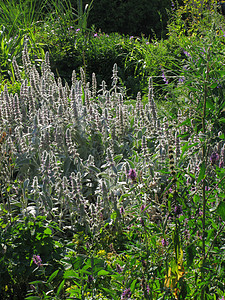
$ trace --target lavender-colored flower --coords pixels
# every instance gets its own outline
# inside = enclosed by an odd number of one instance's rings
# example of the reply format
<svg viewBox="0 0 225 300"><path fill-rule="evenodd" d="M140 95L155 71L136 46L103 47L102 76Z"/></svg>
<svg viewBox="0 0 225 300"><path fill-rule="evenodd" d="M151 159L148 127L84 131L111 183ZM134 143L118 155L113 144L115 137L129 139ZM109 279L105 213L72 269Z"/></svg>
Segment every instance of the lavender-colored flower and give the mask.
<svg viewBox="0 0 225 300"><path fill-rule="evenodd" d="M99 35L96 33L95 32L94 37L97 37Z"/></svg>
<svg viewBox="0 0 225 300"><path fill-rule="evenodd" d="M134 169L130 169L128 176L132 181L135 181L137 176L137 174L135 170Z"/></svg>
<svg viewBox="0 0 225 300"><path fill-rule="evenodd" d="M141 207L141 211L143 212L145 210L146 206L147 205L142 204Z"/></svg>
<svg viewBox="0 0 225 300"><path fill-rule="evenodd" d="M80 30L80 28L78 28L77 27L76 32L79 32Z"/></svg>
<svg viewBox="0 0 225 300"><path fill-rule="evenodd" d="M162 75L163 81L166 83L164 84L169 84L169 83L164 72L164 70L162 70Z"/></svg>
<svg viewBox="0 0 225 300"><path fill-rule="evenodd" d="M175 5L173 1L171 0L171 5L173 12L175 9Z"/></svg>
<svg viewBox="0 0 225 300"><path fill-rule="evenodd" d="M223 297L218 300L225 300L224 296L221 296Z"/></svg>
<svg viewBox="0 0 225 300"><path fill-rule="evenodd" d="M163 238L161 242L163 247L166 247L168 245L168 241L167 240Z"/></svg>
<svg viewBox="0 0 225 300"><path fill-rule="evenodd" d="M210 162L211 160L212 165L216 163L219 159L219 154L217 152L213 152L210 157Z"/></svg>
<svg viewBox="0 0 225 300"><path fill-rule="evenodd" d="M186 51L184 51L184 53L187 57L191 57L190 53Z"/></svg>
<svg viewBox="0 0 225 300"><path fill-rule="evenodd" d="M199 216L202 216L203 214L203 213L200 209L199 211Z"/></svg>
<svg viewBox="0 0 225 300"><path fill-rule="evenodd" d="M128 299L130 298L131 294L131 290L132 289L128 288L124 290L121 296L121 300Z"/></svg>
<svg viewBox="0 0 225 300"><path fill-rule="evenodd" d="M177 216L181 214L182 214L183 210L182 212L182 206L180 205L176 205L174 209L175 216Z"/></svg>
<svg viewBox="0 0 225 300"><path fill-rule="evenodd" d="M148 284L146 287L147 294L149 295L150 293L150 288Z"/></svg>
<svg viewBox="0 0 225 300"><path fill-rule="evenodd" d="M40 267L41 265L42 267L42 260L40 256L38 255L33 255L33 261L36 265Z"/></svg>
<svg viewBox="0 0 225 300"><path fill-rule="evenodd" d="M224 166L224 161L222 160L220 160L219 164L219 168L223 168Z"/></svg>
<svg viewBox="0 0 225 300"><path fill-rule="evenodd" d="M185 78L184 77L183 75L182 77L180 77L178 81L179 83L183 83Z"/></svg>

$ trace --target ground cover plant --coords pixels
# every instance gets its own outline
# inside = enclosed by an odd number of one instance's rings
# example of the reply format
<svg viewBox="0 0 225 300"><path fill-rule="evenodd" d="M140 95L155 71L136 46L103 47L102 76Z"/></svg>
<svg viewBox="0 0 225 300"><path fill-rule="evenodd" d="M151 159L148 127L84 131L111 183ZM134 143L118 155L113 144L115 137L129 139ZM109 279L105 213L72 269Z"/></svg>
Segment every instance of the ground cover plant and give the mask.
<svg viewBox="0 0 225 300"><path fill-rule="evenodd" d="M23 66L13 59L13 70L17 84L16 91L5 86L0 96L0 174L1 193L0 212L0 299L219 299L223 299L225 292L225 273L224 259L225 255L224 152L225 113L224 90L225 67L223 62L224 52L224 36L222 20L218 14L206 11L204 19L199 21L198 35L193 35L181 30L187 21L177 17L170 27L170 39L176 43L178 39L182 46L177 53L182 54L179 60L171 56L169 66L158 64L161 80L156 83L156 77L149 77L147 95L138 94L134 100L127 96L125 86L120 78L117 64L113 65L111 81L97 83L97 76L94 72L90 78L83 68L71 74L71 84L66 83L52 72L48 51L43 62L31 60L32 52L26 39L21 55ZM135 48L149 58L148 48ZM162 56L155 56L155 61L162 61Z"/></svg>

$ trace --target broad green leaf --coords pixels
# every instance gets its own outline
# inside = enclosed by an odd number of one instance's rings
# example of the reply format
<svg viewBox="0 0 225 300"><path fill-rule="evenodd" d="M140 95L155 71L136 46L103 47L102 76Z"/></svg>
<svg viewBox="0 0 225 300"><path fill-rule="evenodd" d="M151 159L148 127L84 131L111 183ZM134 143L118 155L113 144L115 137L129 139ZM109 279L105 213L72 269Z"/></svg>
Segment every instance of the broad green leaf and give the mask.
<svg viewBox="0 0 225 300"><path fill-rule="evenodd" d="M74 270L66 270L64 273L63 277L66 279L70 279L77 278L79 277L78 273Z"/></svg>
<svg viewBox="0 0 225 300"><path fill-rule="evenodd" d="M219 121L221 123L225 123L225 118L220 118Z"/></svg>
<svg viewBox="0 0 225 300"><path fill-rule="evenodd" d="M50 228L46 228L44 231L45 234L47 235L51 235L52 233L52 232Z"/></svg>
<svg viewBox="0 0 225 300"><path fill-rule="evenodd" d="M219 215L224 222L225 220L225 202L220 202L220 203L217 208L217 210L216 210Z"/></svg>
<svg viewBox="0 0 225 300"><path fill-rule="evenodd" d="M134 279L130 286L131 292L132 294L134 291L137 280L136 278L135 281Z"/></svg>
<svg viewBox="0 0 225 300"><path fill-rule="evenodd" d="M105 270L101 270L96 274L99 276L105 276L109 274L111 272L109 272Z"/></svg>
<svg viewBox="0 0 225 300"><path fill-rule="evenodd" d="M48 283L52 282L57 275L59 271L60 270L57 270L53 273L52 273L47 282Z"/></svg>
<svg viewBox="0 0 225 300"><path fill-rule="evenodd" d="M59 286L57 291L57 295L58 297L60 293L64 286L65 280L63 280Z"/></svg>

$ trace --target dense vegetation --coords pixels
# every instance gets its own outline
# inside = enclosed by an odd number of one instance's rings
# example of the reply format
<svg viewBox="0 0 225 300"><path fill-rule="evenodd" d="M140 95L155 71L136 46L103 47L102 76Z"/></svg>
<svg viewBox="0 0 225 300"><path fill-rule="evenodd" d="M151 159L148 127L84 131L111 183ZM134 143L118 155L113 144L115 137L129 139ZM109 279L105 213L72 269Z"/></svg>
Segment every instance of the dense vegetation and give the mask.
<svg viewBox="0 0 225 300"><path fill-rule="evenodd" d="M225 144L225 68L223 60L225 52L225 26L224 19L213 1L183 1L182 7L174 2L168 16L167 35L164 39L142 36L128 36L113 32L107 33L90 26L88 22L91 11L80 6L75 10L69 1L44 1L42 6L39 1L4 1L0 3L1 35L0 157L0 299L7 299L180 299L223 300L225 293L225 183L224 154Z"/></svg>

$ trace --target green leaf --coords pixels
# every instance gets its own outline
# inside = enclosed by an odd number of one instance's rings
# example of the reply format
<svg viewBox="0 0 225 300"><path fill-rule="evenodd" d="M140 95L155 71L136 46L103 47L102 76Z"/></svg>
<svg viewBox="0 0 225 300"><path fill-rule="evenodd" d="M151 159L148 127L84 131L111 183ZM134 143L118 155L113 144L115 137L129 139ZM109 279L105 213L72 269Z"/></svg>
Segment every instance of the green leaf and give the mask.
<svg viewBox="0 0 225 300"><path fill-rule="evenodd" d="M220 118L219 121L221 123L225 123L225 118Z"/></svg>
<svg viewBox="0 0 225 300"><path fill-rule="evenodd" d="M197 251L196 252L196 248L194 244L190 244L192 245L188 245L186 249L186 255L187 263L187 267L190 267L192 264Z"/></svg>
<svg viewBox="0 0 225 300"><path fill-rule="evenodd" d="M50 228L46 228L44 231L44 234L49 235L53 234L52 233L51 229Z"/></svg>
<svg viewBox="0 0 225 300"><path fill-rule="evenodd" d="M222 78L225 74L225 71L221 70L220 70L218 71L217 71L220 75Z"/></svg>
<svg viewBox="0 0 225 300"><path fill-rule="evenodd" d="M123 158L123 154L119 154L114 157L114 161L117 163Z"/></svg>
<svg viewBox="0 0 225 300"><path fill-rule="evenodd" d="M136 279L131 283L130 287L131 291L132 294L134 292L136 281L137 283L137 279Z"/></svg>
<svg viewBox="0 0 225 300"><path fill-rule="evenodd" d="M109 272L105 270L101 270L96 274L99 276L105 276L109 274L111 272Z"/></svg>
<svg viewBox="0 0 225 300"><path fill-rule="evenodd" d="M103 290L109 294L112 298L113 299L118 300L118 296L113 293L113 291L107 288L102 288L102 290Z"/></svg>
<svg viewBox="0 0 225 300"><path fill-rule="evenodd" d="M218 83L214 82L216 83L213 83L210 87L213 89L217 87Z"/></svg>
<svg viewBox="0 0 225 300"><path fill-rule="evenodd" d="M224 222L225 220L225 202L220 202L220 203L217 208L217 210L216 210L219 215Z"/></svg>
<svg viewBox="0 0 225 300"><path fill-rule="evenodd" d="M47 282L48 283L52 282L57 275L59 271L60 270L57 270L53 273L52 273Z"/></svg>
<svg viewBox="0 0 225 300"><path fill-rule="evenodd" d="M127 160L129 163L131 169L135 169L135 165L131 160Z"/></svg>
<svg viewBox="0 0 225 300"><path fill-rule="evenodd" d="M40 300L43 298L36 296L28 296L30 297L26 297L25 300Z"/></svg>
<svg viewBox="0 0 225 300"><path fill-rule="evenodd" d="M200 170L197 182L198 183L204 178L205 174L206 166L204 161L201 163Z"/></svg>
<svg viewBox="0 0 225 300"><path fill-rule="evenodd" d="M64 286L65 280L63 280L59 286L57 291L57 295L58 297L60 293Z"/></svg>
<svg viewBox="0 0 225 300"><path fill-rule="evenodd" d="M72 279L76 278L76 280L79 276L78 273L74 270L66 270L64 273L63 277L66 279Z"/></svg>

